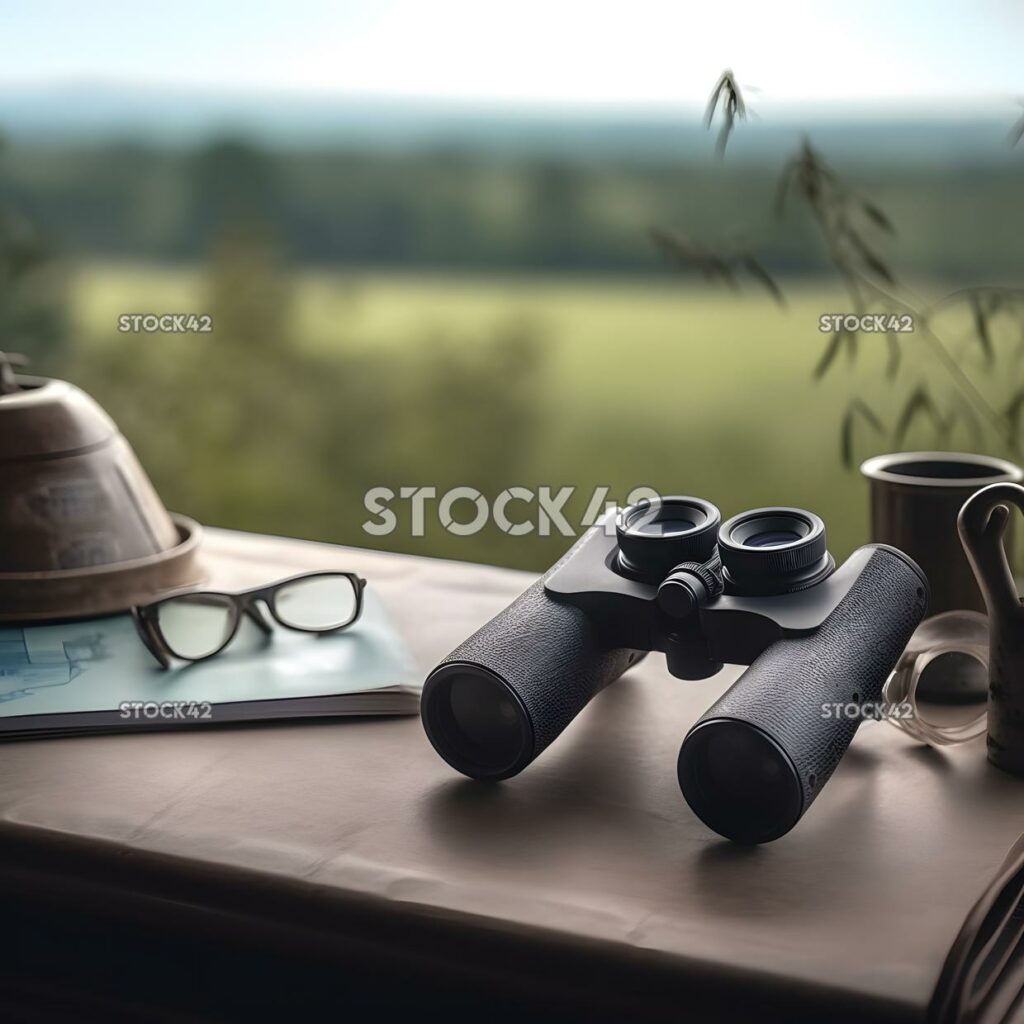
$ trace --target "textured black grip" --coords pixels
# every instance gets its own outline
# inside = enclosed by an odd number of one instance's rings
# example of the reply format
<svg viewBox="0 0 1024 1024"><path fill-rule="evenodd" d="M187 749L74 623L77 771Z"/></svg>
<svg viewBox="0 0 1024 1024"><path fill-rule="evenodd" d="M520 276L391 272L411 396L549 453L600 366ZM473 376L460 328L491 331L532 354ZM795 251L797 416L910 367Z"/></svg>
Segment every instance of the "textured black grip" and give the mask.
<svg viewBox="0 0 1024 1024"><path fill-rule="evenodd" d="M727 719L749 723L768 735L789 757L801 781L804 812L821 790L852 741L861 717L826 716L825 706L879 701L884 683L923 616L927 603L927 583L906 557L884 546L877 546L850 590L813 636L777 642L766 650L700 720Z"/></svg>
<svg viewBox="0 0 1024 1024"><path fill-rule="evenodd" d="M503 679L518 696L527 713L533 732L533 758L549 745L594 696L640 658L640 652L604 646L593 623L580 608L555 601L544 588L544 579L537 581L505 609L450 654L438 668L453 662L466 662L488 669Z"/></svg>

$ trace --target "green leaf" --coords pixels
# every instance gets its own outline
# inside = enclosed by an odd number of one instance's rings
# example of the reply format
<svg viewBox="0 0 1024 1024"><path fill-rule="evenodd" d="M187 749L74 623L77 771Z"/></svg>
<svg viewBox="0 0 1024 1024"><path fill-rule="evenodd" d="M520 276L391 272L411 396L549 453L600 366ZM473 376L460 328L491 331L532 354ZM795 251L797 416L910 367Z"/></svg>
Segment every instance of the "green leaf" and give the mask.
<svg viewBox="0 0 1024 1024"><path fill-rule="evenodd" d="M842 348L848 332L841 329L833 333L827 346L813 372L813 379L818 380L822 378L835 360Z"/></svg>
<svg viewBox="0 0 1024 1024"><path fill-rule="evenodd" d="M865 421L878 434L884 433L884 427L880 419L870 407L861 399L852 399L842 419L840 441L842 462L845 468L851 468L854 461L854 434L858 419Z"/></svg>
<svg viewBox="0 0 1024 1024"><path fill-rule="evenodd" d="M863 241L853 229L847 228L844 235L857 251L866 267L889 284L896 284L895 278L887 266Z"/></svg>
<svg viewBox="0 0 1024 1024"><path fill-rule="evenodd" d="M954 391L951 397L957 408L946 421L945 437L949 438L958 422L963 422L970 432L972 447L979 448L983 443L983 433L981 424L975 411L962 393Z"/></svg>
<svg viewBox="0 0 1024 1024"><path fill-rule="evenodd" d="M894 435L897 445L902 444L903 440L916 418L921 415L927 416L940 434L944 433L947 429L946 424L934 401L923 383L911 394L900 415Z"/></svg>
<svg viewBox="0 0 1024 1024"><path fill-rule="evenodd" d="M748 253L741 257L741 262L751 275L761 282L780 305L785 305L785 300L782 292L775 280L755 257Z"/></svg>
<svg viewBox="0 0 1024 1024"><path fill-rule="evenodd" d="M888 356L886 368L886 379L893 380L897 375L901 364L902 350L899 337L891 332L886 335L888 350Z"/></svg>
<svg viewBox="0 0 1024 1024"><path fill-rule="evenodd" d="M994 360L994 350L986 311L984 307L982 296L975 292L970 294L969 301L971 306L974 326L974 331L985 357L986 364L991 366Z"/></svg>
<svg viewBox="0 0 1024 1024"><path fill-rule="evenodd" d="M711 94L705 114L705 121L706 127L710 129L716 109L723 91L726 86L727 76L727 72L723 72L716 84Z"/></svg>
<svg viewBox="0 0 1024 1024"><path fill-rule="evenodd" d="M1019 437L1021 428L1022 420L1024 417L1024 389L1013 395L1004 413L1011 430L1011 436L1015 439Z"/></svg>
<svg viewBox="0 0 1024 1024"><path fill-rule="evenodd" d="M783 215L786 201L791 184L798 169L798 163L796 159L792 159L785 164L781 173L777 187L774 208L777 219Z"/></svg>
<svg viewBox="0 0 1024 1024"><path fill-rule="evenodd" d="M862 201L861 206L866 216L878 226L888 232L894 234L895 229L888 217L879 207L872 203L867 201Z"/></svg>

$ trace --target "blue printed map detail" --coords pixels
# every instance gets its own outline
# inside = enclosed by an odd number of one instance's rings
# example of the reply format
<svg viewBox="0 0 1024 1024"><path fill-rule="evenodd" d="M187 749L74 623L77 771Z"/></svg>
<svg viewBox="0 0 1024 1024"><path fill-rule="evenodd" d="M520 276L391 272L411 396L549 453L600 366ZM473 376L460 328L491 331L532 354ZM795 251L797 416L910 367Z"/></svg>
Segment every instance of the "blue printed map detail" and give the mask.
<svg viewBox="0 0 1024 1024"><path fill-rule="evenodd" d="M107 659L110 655L104 644L105 637L102 632L83 633L65 640L39 630L13 629L0 629L0 702L6 702L34 695L38 690L66 685L85 671L84 663Z"/></svg>

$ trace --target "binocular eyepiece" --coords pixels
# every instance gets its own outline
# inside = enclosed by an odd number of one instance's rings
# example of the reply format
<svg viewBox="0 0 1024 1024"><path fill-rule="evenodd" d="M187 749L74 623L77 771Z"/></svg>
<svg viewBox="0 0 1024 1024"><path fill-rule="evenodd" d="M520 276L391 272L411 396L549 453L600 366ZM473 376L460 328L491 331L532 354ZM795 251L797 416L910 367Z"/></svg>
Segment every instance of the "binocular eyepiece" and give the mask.
<svg viewBox="0 0 1024 1024"><path fill-rule="evenodd" d="M826 546L825 524L816 514L796 508L762 508L742 513L727 521L721 529L718 540L720 554L726 579L736 591L753 595L786 593L807 588L830 574L835 566Z"/></svg>
<svg viewBox="0 0 1024 1024"><path fill-rule="evenodd" d="M628 507L615 516L613 533L604 522L593 528L547 574L447 657L426 679L420 710L426 733L438 753L457 770L476 779L501 780L517 774L551 743L592 698L652 649L664 652L671 673L683 679L706 679L727 663L751 666L686 734L677 763L679 785L690 808L711 828L736 842L757 843L776 839L794 826L821 790L850 743L861 718L828 717L823 709L838 702L875 701L927 605L927 581L918 566L899 550L881 544L862 547L838 570L827 549L824 522L810 511L782 507L751 510L722 523L718 508L701 498L675 497Z"/></svg>
<svg viewBox="0 0 1024 1024"><path fill-rule="evenodd" d="M719 510L709 502L696 498L675 498L654 502L645 502L622 509L616 518L616 535L618 544L617 567L622 574L631 578L657 582L664 578L673 567L684 562L706 562L715 550L721 520Z"/></svg>

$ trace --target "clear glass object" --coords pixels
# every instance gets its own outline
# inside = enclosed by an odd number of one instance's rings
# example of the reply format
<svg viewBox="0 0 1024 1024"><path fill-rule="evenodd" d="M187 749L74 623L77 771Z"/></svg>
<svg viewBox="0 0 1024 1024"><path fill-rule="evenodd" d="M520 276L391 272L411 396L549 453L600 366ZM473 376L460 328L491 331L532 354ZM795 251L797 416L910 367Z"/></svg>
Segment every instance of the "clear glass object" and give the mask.
<svg viewBox="0 0 1024 1024"><path fill-rule="evenodd" d="M935 746L959 744L977 738L986 732L988 687L989 633L987 616L974 611L960 610L945 612L925 620L914 633L883 690L883 699L888 705L909 704L910 716L888 717L887 721L919 741Z"/></svg>

